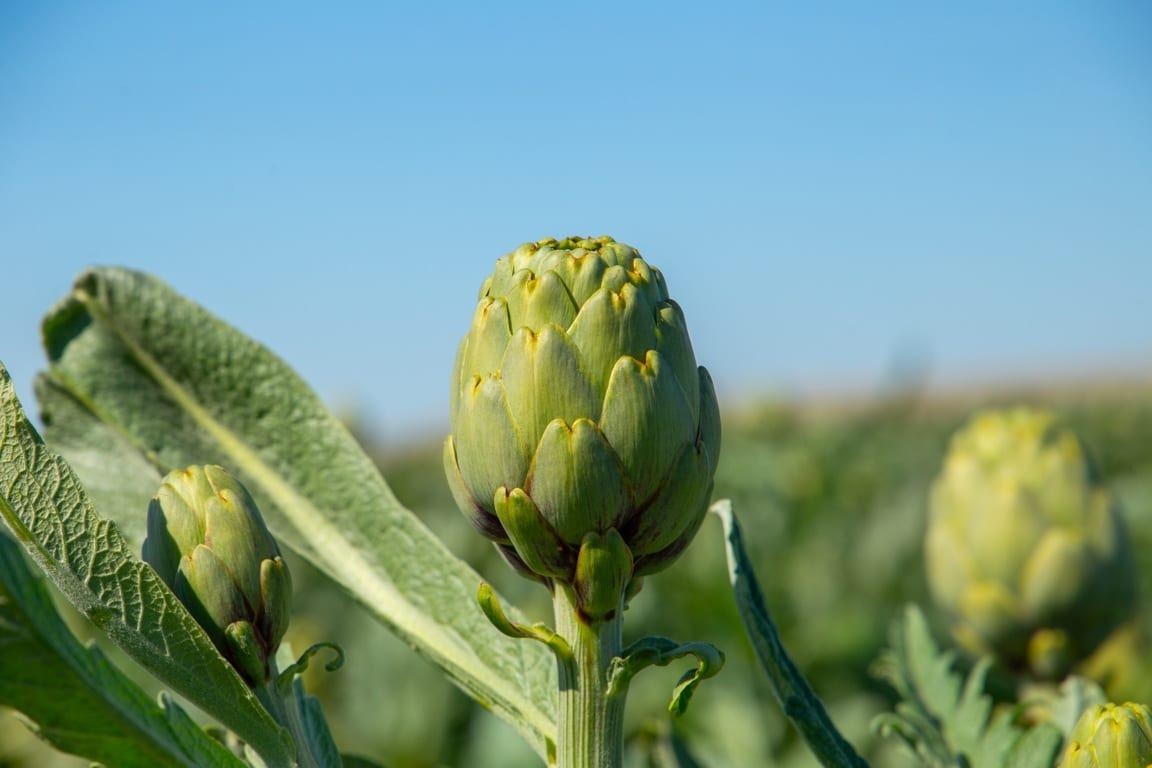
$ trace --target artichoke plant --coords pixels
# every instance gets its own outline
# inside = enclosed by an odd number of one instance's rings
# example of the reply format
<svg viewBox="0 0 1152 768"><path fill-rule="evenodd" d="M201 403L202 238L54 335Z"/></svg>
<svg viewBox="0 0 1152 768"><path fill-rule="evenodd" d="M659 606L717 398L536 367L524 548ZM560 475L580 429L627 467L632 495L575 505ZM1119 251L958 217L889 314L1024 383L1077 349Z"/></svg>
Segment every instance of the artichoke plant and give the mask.
<svg viewBox="0 0 1152 768"><path fill-rule="evenodd" d="M954 436L943 467L933 486L925 553L929 587L935 600L952 617L955 640L975 654L992 653L1013 669L1027 670L1042 678L1058 678L1093 651L1135 608L1135 569L1129 541L1116 501L1097 477L1081 443L1072 432L1058 426L1051 413L1021 408L978 414Z"/></svg>
<svg viewBox="0 0 1152 768"><path fill-rule="evenodd" d="M707 371L696 363L682 311L669 297L663 276L630 247L605 237L545 240L524 245L500 259L482 287L470 330L459 346L451 387L451 435L443 447L446 472L458 506L520 572L548 583L570 585L582 614L592 619L611 615L642 578L669 565L691 540L705 515L720 450L720 423L714 389Z"/></svg>
<svg viewBox="0 0 1152 768"><path fill-rule="evenodd" d="M273 673L272 660L288 625L291 599L291 577L278 548L247 488L220 467L208 465L173 471L166 477L149 507L143 555L207 633L220 652L252 687L268 682Z"/></svg>
<svg viewBox="0 0 1152 768"><path fill-rule="evenodd" d="M1059 768L1148 768L1152 763L1152 710L1143 704L1126 703L1098 705L1090 708L1082 714L1069 737Z"/></svg>

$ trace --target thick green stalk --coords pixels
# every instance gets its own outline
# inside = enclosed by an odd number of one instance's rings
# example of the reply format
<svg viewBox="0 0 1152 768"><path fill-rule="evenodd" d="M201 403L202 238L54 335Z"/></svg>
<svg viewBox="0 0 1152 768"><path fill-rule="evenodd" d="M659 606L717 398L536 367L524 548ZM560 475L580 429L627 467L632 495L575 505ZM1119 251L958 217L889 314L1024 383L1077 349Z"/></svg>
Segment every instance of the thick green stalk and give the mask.
<svg viewBox="0 0 1152 768"><path fill-rule="evenodd" d="M558 658L559 682L558 742L557 747L558 768L621 768L623 761L623 721L625 698L623 691L612 697L608 691L608 675L612 660L622 653L622 610L617 610L613 618L590 624L579 616L570 586L556 584L554 592L554 608L557 633L568 643L568 658Z"/></svg>

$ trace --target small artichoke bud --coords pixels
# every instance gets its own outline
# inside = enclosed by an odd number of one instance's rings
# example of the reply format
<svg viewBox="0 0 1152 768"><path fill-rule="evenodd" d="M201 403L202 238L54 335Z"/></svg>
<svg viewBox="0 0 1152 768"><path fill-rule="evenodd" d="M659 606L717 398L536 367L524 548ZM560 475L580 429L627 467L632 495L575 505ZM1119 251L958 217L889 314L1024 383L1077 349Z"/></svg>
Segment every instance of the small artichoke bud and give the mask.
<svg viewBox="0 0 1152 768"><path fill-rule="evenodd" d="M1021 409L981 413L954 436L943 467L934 484L925 547L928 582L933 598L953 618L953 634L960 644L975 654L992 653L1010 667L1047 679L1058 679L1091 653L1134 610L1136 577L1129 539L1114 497L1098 480L1079 440L1044 411Z"/></svg>
<svg viewBox="0 0 1152 768"><path fill-rule="evenodd" d="M271 672L269 660L273 658L288 625L291 599L291 578L278 547L249 492L220 466L194 466L168 474L149 506L143 560L149 562L211 638L217 649L253 687L267 681Z"/></svg>
<svg viewBox="0 0 1152 768"><path fill-rule="evenodd" d="M706 512L720 450L720 422L714 389L706 369L697 366L681 309L668 295L663 276L630 247L603 237L543 241L524 245L500 259L482 288L470 330L459 346L451 387L451 434L444 447L445 470L456 502L481 533L492 540L516 568L550 584L580 585L593 613L612 612L630 584L669 565L691 541ZM613 597L590 585L586 574L611 571ZM601 565L601 546L611 550L611 569Z"/></svg>
<svg viewBox="0 0 1152 768"><path fill-rule="evenodd" d="M1146 768L1152 764L1152 710L1141 703L1110 704L1093 706L1082 714L1069 737L1059 768Z"/></svg>

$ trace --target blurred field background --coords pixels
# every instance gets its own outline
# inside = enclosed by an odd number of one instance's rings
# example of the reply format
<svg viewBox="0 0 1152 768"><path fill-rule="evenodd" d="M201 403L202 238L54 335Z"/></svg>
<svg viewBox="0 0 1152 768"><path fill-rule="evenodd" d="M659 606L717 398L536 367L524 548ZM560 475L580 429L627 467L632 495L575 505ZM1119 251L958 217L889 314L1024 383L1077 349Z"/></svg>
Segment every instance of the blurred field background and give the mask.
<svg viewBox="0 0 1152 768"><path fill-rule="evenodd" d="M1141 566L1141 631L1152 630L1147 604L1152 591L1152 382L1146 379L1108 384L1036 387L928 397L911 385L871 399L801 403L767 400L724 412L724 445L715 496L732 498L783 640L849 738L878 767L912 765L895 742L879 742L869 729L870 718L891 706L891 694L869 671L904 603L927 601L921 551L929 485L938 470L951 433L980 407L1023 404L1049 406L1080 435L1124 508ZM339 672L309 671L306 685L321 697L342 751L368 756L392 768L526 768L539 763L510 729L470 701L296 558L291 563L298 588L289 642L299 648L321 640L335 640L347 650L348 662ZM673 724L663 709L683 666L647 672L633 684L628 711L635 766L643 766L647 741L675 727L705 766L724 768L761 765L806 768L818 765L785 722L745 640L729 590L719 524L709 520L684 557L671 569L648 580L626 616L626 642L642 633L713 642L728 654L725 670L702 686L686 716ZM439 442L433 438L388 447L359 432L398 496L459 554L536 619L550 620L546 591L515 576L456 510L442 477ZM23 768L84 765L46 750L8 712L0 716L0 767ZM1112 687L1113 696L1152 701L1152 676L1136 672ZM947 641L944 627L937 626L937 639Z"/></svg>
<svg viewBox="0 0 1152 768"><path fill-rule="evenodd" d="M953 430L984 404L1049 404L1080 434L1125 507L1141 559L1145 602L1152 593L1152 331L1147 296L1152 280L1151 14L1140 0L994 3L529 3L160 4L129 0L90 3L0 0L0 288L0 352L30 413L33 375L43 366L37 322L85 265L112 262L153 273L279 354L329 403L359 402L349 420L402 500L508 596L542 620L550 610L543 590L516 578L454 508L441 474L439 450L452 357L491 262L523 240L580 233L620 237L661 268L687 316L697 354L716 379L726 428L715 496L732 498L785 641L851 739L881 766L904 765L869 735L868 721L891 701L868 671L902 605L926 597L920 550L930 484ZM349 652L344 670L309 674L307 685L323 697L340 747L396 767L517 768L536 764L511 731L477 707L297 560L293 646L334 639ZM704 685L678 728L707 767L816 765L783 721L745 642L728 588L719 527L713 520L674 569L650 579L630 610L630 630L712 642L728 653L728 668ZM658 734L669 726L662 707L682 668L649 671L635 681L628 705L632 732ZM11 714L0 713L0 768L84 765L43 751ZM894 357L927 362L932 380L880 388ZM1049 383L1014 389L984 385L1018 376ZM829 385L857 396L808 399ZM1088 385L1062 385L1069 373L1091 371Z"/></svg>

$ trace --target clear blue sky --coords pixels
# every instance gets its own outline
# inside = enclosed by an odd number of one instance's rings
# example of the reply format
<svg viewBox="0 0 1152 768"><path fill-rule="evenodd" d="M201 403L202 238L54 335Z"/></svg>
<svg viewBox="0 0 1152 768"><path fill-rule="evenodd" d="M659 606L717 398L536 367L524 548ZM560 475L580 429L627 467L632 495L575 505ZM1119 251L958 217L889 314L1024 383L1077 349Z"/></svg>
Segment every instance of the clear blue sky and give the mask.
<svg viewBox="0 0 1152 768"><path fill-rule="evenodd" d="M936 385L970 379L1152 370L1152 14L1141 0L938 3L278 3L5 2L0 6L0 351L25 399L39 367L38 319L86 264L121 264L152 271L283 355L332 403L357 399L387 435L444 428L448 371L481 282L495 258L526 240L577 233L609 234L636 246L665 273L673 295L684 305L699 359L711 369L727 403L760 391L791 393L880 387L894 360L907 353L924 359Z"/></svg>

